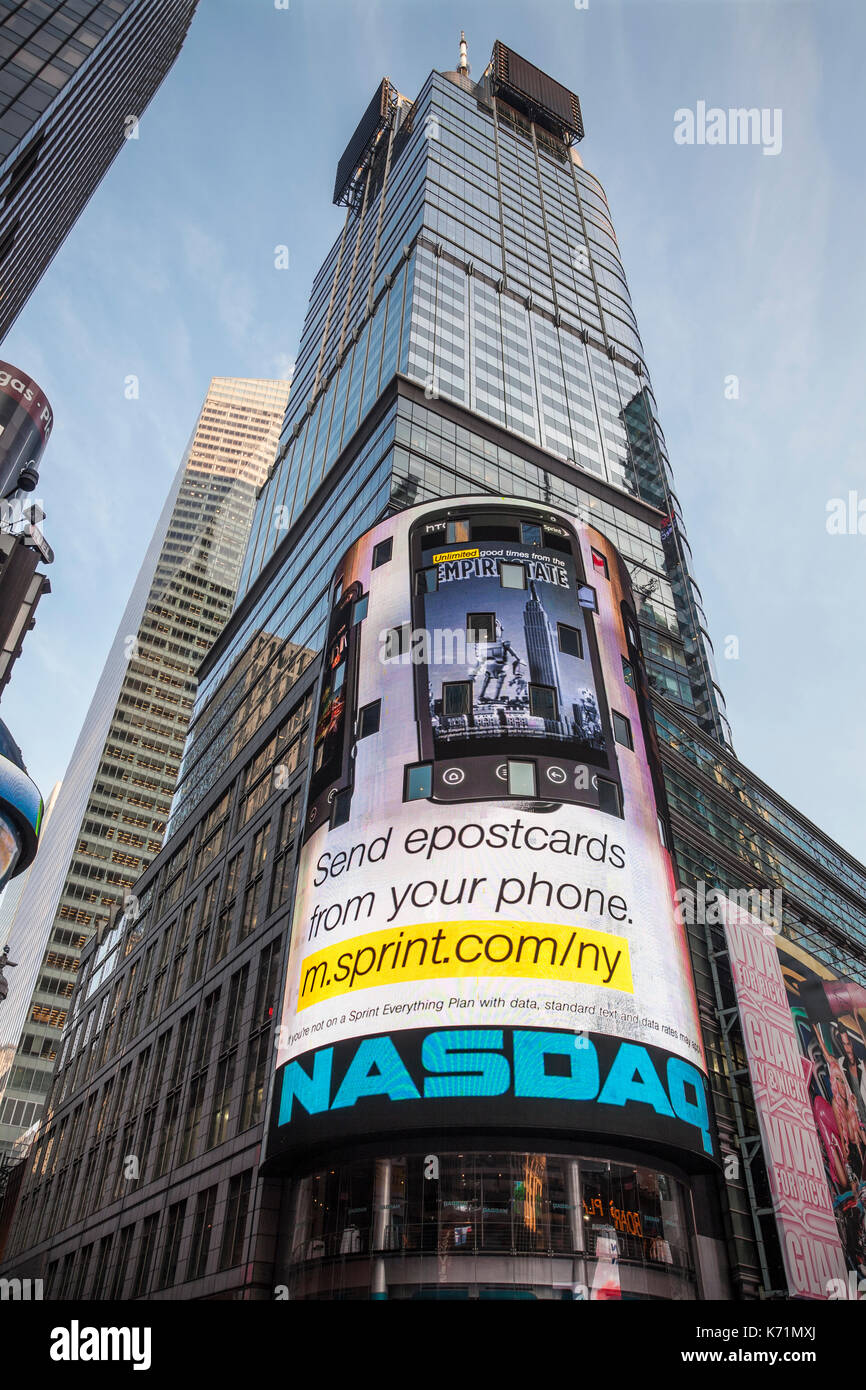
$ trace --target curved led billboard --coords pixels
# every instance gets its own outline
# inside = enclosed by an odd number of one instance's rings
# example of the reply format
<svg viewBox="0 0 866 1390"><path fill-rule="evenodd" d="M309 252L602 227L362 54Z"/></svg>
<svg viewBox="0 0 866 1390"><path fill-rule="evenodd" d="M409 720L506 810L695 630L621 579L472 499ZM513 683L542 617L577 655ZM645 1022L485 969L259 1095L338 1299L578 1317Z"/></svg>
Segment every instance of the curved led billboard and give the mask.
<svg viewBox="0 0 866 1390"><path fill-rule="evenodd" d="M20 751L5 725L0 720L0 889L8 877L17 875L30 865L35 857L42 819L43 805L39 790L26 773Z"/></svg>
<svg viewBox="0 0 866 1390"><path fill-rule="evenodd" d="M51 407L41 389L34 380L9 363L0 361L0 497L4 497L18 486L31 491L35 485L41 456L50 435L53 419Z"/></svg>
<svg viewBox="0 0 866 1390"><path fill-rule="evenodd" d="M687 945L675 911L673 874L658 808L660 783L628 575L615 549L601 534L563 512L520 501L480 497L409 509L376 525L347 552L335 576L298 873L268 1154L349 1138L417 1130L508 1131L626 1139L696 1165L715 1157L704 1061Z"/></svg>

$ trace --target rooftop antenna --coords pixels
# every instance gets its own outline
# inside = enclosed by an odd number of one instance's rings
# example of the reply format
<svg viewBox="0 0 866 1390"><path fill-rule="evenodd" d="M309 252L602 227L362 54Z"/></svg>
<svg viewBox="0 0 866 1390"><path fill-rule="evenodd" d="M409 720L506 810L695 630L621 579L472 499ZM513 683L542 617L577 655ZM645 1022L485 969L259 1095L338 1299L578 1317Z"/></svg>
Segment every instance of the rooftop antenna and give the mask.
<svg viewBox="0 0 866 1390"><path fill-rule="evenodd" d="M468 60L467 51L467 45L464 31L461 31L459 50L459 59L457 67L457 71L468 76L471 70Z"/></svg>

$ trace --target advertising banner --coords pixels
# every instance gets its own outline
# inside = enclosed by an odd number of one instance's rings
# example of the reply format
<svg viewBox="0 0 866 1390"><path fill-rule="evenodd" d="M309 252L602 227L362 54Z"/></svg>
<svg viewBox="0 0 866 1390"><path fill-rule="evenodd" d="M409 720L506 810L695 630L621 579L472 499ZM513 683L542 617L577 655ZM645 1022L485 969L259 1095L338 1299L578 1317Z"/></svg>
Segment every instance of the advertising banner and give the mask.
<svg viewBox="0 0 866 1390"><path fill-rule="evenodd" d="M703 1054L687 945L675 910L673 872L660 827L650 730L640 701L641 661L627 575L614 548L598 532L530 503L487 498L460 500L458 522L443 521L444 507L411 509L380 524L352 547L339 568L325 662L280 1033L270 1152L350 1134L472 1124L629 1136L704 1164L714 1157Z"/></svg>
<svg viewBox="0 0 866 1390"><path fill-rule="evenodd" d="M820 1143L826 1179L848 1272L844 1286L831 1288L831 1298L864 1297L866 1289L859 1286L866 1269L866 987L840 978L793 944L779 938L778 942L781 968L805 1070L809 1105Z"/></svg>
<svg viewBox="0 0 866 1390"><path fill-rule="evenodd" d="M789 1291L794 1298L825 1299L831 1296L834 1280L845 1279L846 1266L826 1178L824 1159L808 1084L815 1066L801 1051L773 929L729 899L722 899L725 930L748 1064Z"/></svg>

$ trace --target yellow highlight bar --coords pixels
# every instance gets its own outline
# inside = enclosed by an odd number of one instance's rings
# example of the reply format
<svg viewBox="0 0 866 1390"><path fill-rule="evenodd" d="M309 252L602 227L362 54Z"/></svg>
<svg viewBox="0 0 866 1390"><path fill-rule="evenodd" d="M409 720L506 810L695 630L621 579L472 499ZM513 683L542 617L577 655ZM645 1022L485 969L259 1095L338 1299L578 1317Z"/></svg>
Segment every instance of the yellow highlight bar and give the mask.
<svg viewBox="0 0 866 1390"><path fill-rule="evenodd" d="M391 929L370 933L310 954L302 962L297 1011L328 999L368 988L426 979L445 980L466 977L519 977L530 981L551 980L593 984L633 993L628 943L624 938L590 929L512 921L461 921L418 925L414 928Z"/></svg>
<svg viewBox="0 0 866 1390"><path fill-rule="evenodd" d="M434 564L438 563L458 560L479 558L481 551L477 548L438 553L432 556L432 561Z"/></svg>

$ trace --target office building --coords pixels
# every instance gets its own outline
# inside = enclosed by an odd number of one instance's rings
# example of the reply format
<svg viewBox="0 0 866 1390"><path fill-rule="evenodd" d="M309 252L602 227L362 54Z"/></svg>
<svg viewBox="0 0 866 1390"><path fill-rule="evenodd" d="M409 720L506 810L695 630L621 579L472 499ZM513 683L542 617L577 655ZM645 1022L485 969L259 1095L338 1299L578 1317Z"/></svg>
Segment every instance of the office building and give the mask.
<svg viewBox="0 0 866 1390"><path fill-rule="evenodd" d="M198 0L2 0L0 7L0 341L4 337L126 139L137 137L137 122L178 55Z"/></svg>
<svg viewBox="0 0 866 1390"><path fill-rule="evenodd" d="M70 761L51 824L16 914L12 941L18 965L0 1021L0 1047L17 1049L17 1059L0 1079L0 1148L7 1148L39 1117L76 977L80 953L88 938L105 927L160 847L195 694L197 668L230 613L256 495L272 458L289 391L288 382L214 377L144 559Z"/></svg>
<svg viewBox="0 0 866 1390"><path fill-rule="evenodd" d="M735 759L648 373L604 192L575 152L584 129L577 96L500 44L476 82L463 49L455 72L432 72L414 101L383 79L339 163L334 193L346 220L315 281L276 461L259 498L234 612L204 661L165 844L135 886L136 905L85 951L44 1121L23 1175L3 1273L47 1279L49 1298L749 1298L814 1292L860 1259L864 1227L845 1186L863 1156L853 1133L799 1206L774 1207L783 1165L767 1140L771 1110L752 1048L736 935L706 911L707 894L759 893L753 977L781 969L814 1067L808 1098L788 1010L799 1103L812 1105L812 1162L843 1090L865 1071L857 989L866 984L866 872ZM797 1270L798 1218L822 1221L822 1262Z"/></svg>

